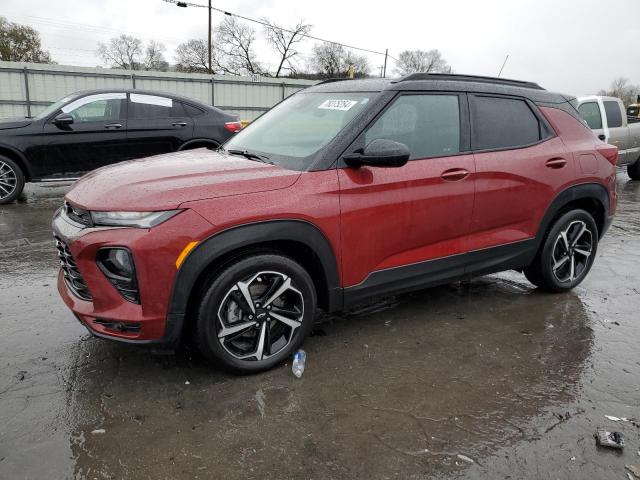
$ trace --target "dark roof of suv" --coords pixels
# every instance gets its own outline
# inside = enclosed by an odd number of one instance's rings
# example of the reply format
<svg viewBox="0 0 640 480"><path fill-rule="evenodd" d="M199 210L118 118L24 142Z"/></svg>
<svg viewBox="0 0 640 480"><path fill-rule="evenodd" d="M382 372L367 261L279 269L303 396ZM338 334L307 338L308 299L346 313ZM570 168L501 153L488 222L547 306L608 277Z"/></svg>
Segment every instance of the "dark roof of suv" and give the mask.
<svg viewBox="0 0 640 480"><path fill-rule="evenodd" d="M541 103L557 104L567 102L570 97L547 91L535 83L498 78L447 74L430 74L420 73L393 80L387 79L379 79L331 80L319 83L305 90L311 92L358 92L405 91L451 91L511 95L529 98L532 102Z"/></svg>

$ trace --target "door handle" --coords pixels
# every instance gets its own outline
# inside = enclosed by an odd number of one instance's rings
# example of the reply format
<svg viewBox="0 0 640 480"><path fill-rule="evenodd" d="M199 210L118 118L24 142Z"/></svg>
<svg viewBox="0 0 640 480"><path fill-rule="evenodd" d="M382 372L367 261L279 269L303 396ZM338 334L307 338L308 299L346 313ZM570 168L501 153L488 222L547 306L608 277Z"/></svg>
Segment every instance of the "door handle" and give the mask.
<svg viewBox="0 0 640 480"><path fill-rule="evenodd" d="M172 123L172 126L177 127L183 127L187 126L187 123L185 122L176 122Z"/></svg>
<svg viewBox="0 0 640 480"><path fill-rule="evenodd" d="M116 123L111 123L113 124L109 124L105 125L105 128L110 129L118 129L122 127L122 124Z"/></svg>
<svg viewBox="0 0 640 480"><path fill-rule="evenodd" d="M552 169L558 169L562 168L567 164L567 160L563 158L554 158L550 159L545 162L545 166Z"/></svg>
<svg viewBox="0 0 640 480"><path fill-rule="evenodd" d="M446 181L458 181L466 179L470 174L468 170L461 168L453 168L443 172L441 175L441 178Z"/></svg>

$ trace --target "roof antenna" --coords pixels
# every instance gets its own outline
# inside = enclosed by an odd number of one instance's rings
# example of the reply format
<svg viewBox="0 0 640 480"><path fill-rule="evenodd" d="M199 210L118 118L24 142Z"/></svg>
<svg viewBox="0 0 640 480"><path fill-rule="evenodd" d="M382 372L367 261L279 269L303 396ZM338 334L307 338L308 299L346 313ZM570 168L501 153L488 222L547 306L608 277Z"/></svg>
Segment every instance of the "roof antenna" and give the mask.
<svg viewBox="0 0 640 480"><path fill-rule="evenodd" d="M509 54L507 54L505 59L499 72L497 76L498 78L500 77L505 65L506 65L507 61L509 57Z"/></svg>

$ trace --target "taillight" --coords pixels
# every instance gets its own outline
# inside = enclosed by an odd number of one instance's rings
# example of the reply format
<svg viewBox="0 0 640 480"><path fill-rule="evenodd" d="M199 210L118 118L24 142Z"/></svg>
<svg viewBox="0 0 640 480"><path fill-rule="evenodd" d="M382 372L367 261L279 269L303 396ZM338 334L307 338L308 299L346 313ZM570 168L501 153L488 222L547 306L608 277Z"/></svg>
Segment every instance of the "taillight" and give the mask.
<svg viewBox="0 0 640 480"><path fill-rule="evenodd" d="M604 143L596 145L596 150L605 157L608 161L614 165L618 164L617 163L618 157L618 149L616 146Z"/></svg>
<svg viewBox="0 0 640 480"><path fill-rule="evenodd" d="M243 127L241 122L240 121L237 121L233 122L227 122L224 124L224 128L228 131L235 133L239 132Z"/></svg>

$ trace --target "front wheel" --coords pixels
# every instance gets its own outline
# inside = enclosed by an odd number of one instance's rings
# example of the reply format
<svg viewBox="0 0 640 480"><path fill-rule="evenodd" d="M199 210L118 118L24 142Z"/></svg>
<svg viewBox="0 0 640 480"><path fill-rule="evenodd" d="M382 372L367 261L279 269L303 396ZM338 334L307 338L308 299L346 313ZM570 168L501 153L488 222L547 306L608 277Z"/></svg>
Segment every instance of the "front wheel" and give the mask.
<svg viewBox="0 0 640 480"><path fill-rule="evenodd" d="M564 214L556 220L546 237L532 265L524 269L525 275L530 282L542 289L553 292L560 292L572 289L583 281L593 264L598 245L598 229L592 216L584 210L576 209Z"/></svg>
<svg viewBox="0 0 640 480"><path fill-rule="evenodd" d="M199 308L196 329L196 340L202 354L216 365L235 373L252 373L269 369L287 359L299 346L312 328L316 303L316 295L313 283L305 269L289 258L275 254L259 254L244 258L219 273L207 288Z"/></svg>
<svg viewBox="0 0 640 480"><path fill-rule="evenodd" d="M0 204L7 204L12 202L22 193L25 182L25 177L19 166L12 160L6 157L0 155Z"/></svg>

